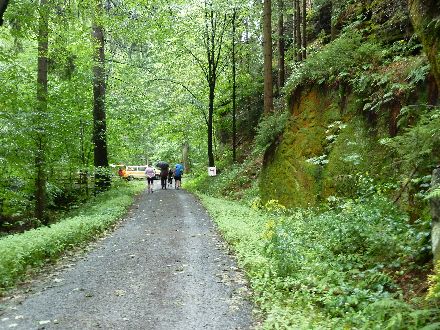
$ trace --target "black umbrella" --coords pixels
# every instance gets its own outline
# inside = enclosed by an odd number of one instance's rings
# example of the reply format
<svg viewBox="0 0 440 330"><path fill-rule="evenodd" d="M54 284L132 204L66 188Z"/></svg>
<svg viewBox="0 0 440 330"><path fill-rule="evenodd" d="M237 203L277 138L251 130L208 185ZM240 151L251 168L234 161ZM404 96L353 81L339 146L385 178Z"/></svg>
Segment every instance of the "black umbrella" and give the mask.
<svg viewBox="0 0 440 330"><path fill-rule="evenodd" d="M167 169L169 168L169 164L168 163L163 161L159 161L156 165L158 167L163 170Z"/></svg>

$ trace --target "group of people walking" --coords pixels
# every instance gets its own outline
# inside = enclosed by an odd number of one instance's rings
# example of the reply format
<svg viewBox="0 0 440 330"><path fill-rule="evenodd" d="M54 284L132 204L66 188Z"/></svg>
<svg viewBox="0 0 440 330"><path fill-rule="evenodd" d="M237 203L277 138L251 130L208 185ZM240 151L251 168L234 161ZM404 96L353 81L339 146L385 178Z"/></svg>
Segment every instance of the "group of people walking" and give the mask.
<svg viewBox="0 0 440 330"><path fill-rule="evenodd" d="M175 189L180 189L181 185L181 180L183 173L184 167L180 164L176 164L174 169L170 168L168 164L164 162L158 164L160 168L161 189L167 189L167 181L169 186L172 186L173 180L174 177L174 185ZM149 194L153 192L153 183L156 176L156 172L154 168L148 165L145 172L147 178L148 190Z"/></svg>

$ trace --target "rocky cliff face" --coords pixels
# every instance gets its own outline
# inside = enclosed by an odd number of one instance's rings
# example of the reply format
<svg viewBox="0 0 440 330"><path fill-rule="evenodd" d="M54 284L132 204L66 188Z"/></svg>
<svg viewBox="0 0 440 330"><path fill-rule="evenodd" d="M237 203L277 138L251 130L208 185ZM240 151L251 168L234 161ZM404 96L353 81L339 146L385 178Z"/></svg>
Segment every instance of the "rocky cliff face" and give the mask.
<svg viewBox="0 0 440 330"><path fill-rule="evenodd" d="M419 206L415 198L417 191L411 184L405 185L404 181L413 179L407 168L403 168L393 152L380 143L380 139L397 136L416 123L423 111L419 105L438 105L440 81L440 7L437 0L387 0L361 2L355 1L330 5L332 30L337 32L319 60L303 63L303 70L292 74L293 88L289 109L291 117L283 134L266 152L260 189L265 200L276 199L287 206L301 206L313 204L332 196L352 197L361 195L372 186L371 181L384 188L391 197L407 204L409 209L416 210ZM341 38L343 29L351 24L357 28L359 36ZM416 168L415 175L431 174ZM324 29L320 19L314 24ZM423 46L422 53L418 42L414 41L418 38Z"/></svg>
<svg viewBox="0 0 440 330"><path fill-rule="evenodd" d="M326 198L342 194L346 196L357 193L353 190L353 180L357 180L358 175L372 169L372 160L369 154L374 146L371 141L373 127L368 127L362 118L357 115L356 101L351 95L342 100L336 91L326 91L316 86L307 90L297 91L291 106L291 116L284 133L274 145L266 152L264 166L261 179L261 190L265 200L276 199L286 206L300 206L313 205Z"/></svg>
<svg viewBox="0 0 440 330"><path fill-rule="evenodd" d="M440 197L436 196L431 198L430 203L431 208L432 224L431 238L432 244L432 251L435 260L440 262ZM439 167L433 171L432 181L431 184L432 188L436 189L440 189L440 167Z"/></svg>
<svg viewBox="0 0 440 330"><path fill-rule="evenodd" d="M381 139L396 135L403 130L397 126L398 115L406 102L426 102L430 99L436 101L435 92L430 94L432 80L427 79L426 84L421 85L410 99L396 100L377 111L363 111L362 99L353 92L316 85L308 88L297 89L291 99L290 110L291 116L282 135L266 152L261 177L260 189L264 200L276 199L285 206L291 207L313 205L325 200L340 197L357 197L367 195L374 189L382 189L393 199L399 198L400 202L412 212L419 213L421 207L413 197L415 193L410 185L403 189L398 183L402 176L410 177L410 173L404 173L408 169L400 168L393 152L381 143Z"/></svg>
<svg viewBox="0 0 440 330"><path fill-rule="evenodd" d="M436 0L409 0L408 2L411 20L416 31L423 45L424 51L431 65L432 72L437 82L437 85L440 90L440 3Z"/></svg>

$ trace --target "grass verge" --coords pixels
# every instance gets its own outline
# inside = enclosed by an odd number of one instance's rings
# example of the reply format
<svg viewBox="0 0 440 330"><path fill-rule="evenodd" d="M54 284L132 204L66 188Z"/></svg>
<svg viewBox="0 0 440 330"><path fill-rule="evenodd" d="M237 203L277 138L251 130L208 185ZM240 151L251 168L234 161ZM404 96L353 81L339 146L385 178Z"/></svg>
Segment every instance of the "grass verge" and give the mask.
<svg viewBox="0 0 440 330"><path fill-rule="evenodd" d="M56 260L67 250L90 241L94 239L112 226L126 213L127 209L133 202L133 197L145 188L145 184L139 182L127 184L123 182L110 190L99 195L83 205L70 216L50 226L33 229L23 233L11 235L0 239L0 292L11 287L26 276L29 269L40 267L48 262Z"/></svg>
<svg viewBox="0 0 440 330"><path fill-rule="evenodd" d="M424 295L410 294L411 298L402 290L401 281L405 279L406 290L412 286L411 279L407 275L420 270L413 260L421 246L416 232L410 228L404 215L393 209L385 199L377 198L361 203L349 202L337 208L319 212L311 209L290 211L273 201L262 210L257 210L239 203L203 195L199 196L227 241L236 252L240 265L246 272L253 290L255 299L263 314L264 321L262 327L266 329L423 329L434 329L440 326L439 302L425 300Z"/></svg>

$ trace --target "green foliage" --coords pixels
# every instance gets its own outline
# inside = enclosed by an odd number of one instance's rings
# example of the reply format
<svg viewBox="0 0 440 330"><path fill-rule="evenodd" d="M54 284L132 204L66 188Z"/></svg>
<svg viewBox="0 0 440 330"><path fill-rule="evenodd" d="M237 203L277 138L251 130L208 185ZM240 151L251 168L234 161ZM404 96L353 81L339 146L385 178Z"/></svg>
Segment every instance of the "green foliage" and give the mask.
<svg viewBox="0 0 440 330"><path fill-rule="evenodd" d="M335 208L322 212L310 209L286 210L275 201L268 203L266 208L260 206L261 212L241 205L201 195L202 200L217 223L224 236L237 252L240 264L246 269L256 300L264 314L263 328L268 329L417 329L440 322L440 313L434 308L419 306L402 300L402 292L396 279L407 271L412 257L420 247L416 233L407 223L407 218L381 197L373 197L361 203L349 202L338 203Z"/></svg>
<svg viewBox="0 0 440 330"><path fill-rule="evenodd" d="M413 108L420 118L414 126L406 128L403 134L400 135L393 138L383 139L381 142L394 150L398 154L400 159L407 168L414 168L422 166L426 166L431 167L437 164L439 160L435 155L435 153L440 147L440 132L438 128L440 124L440 107L420 107L414 106ZM408 114L404 107L402 115Z"/></svg>
<svg viewBox="0 0 440 330"><path fill-rule="evenodd" d="M434 274L432 274L429 278L430 287L429 290L427 298L430 299L434 300L438 303L440 304L440 262L439 259L435 265Z"/></svg>
<svg viewBox="0 0 440 330"><path fill-rule="evenodd" d="M16 282L25 277L30 268L37 268L45 264L48 260L53 261L66 251L89 241L100 235L119 220L133 200L133 195L145 188L144 184L121 184L117 187L98 196L80 208L72 215L49 227L42 227L19 234L11 235L0 239L0 288L4 289L13 286Z"/></svg>
<svg viewBox="0 0 440 330"><path fill-rule="evenodd" d="M397 57L391 63L386 63L380 68L376 68L366 65L364 70L360 71L350 79L350 83L353 87L353 91L359 96L359 102L364 111L371 111L379 113L388 104L394 101L399 100L406 101L420 83L425 81L431 67L426 64L426 60L422 57L406 58L401 59Z"/></svg>
<svg viewBox="0 0 440 330"><path fill-rule="evenodd" d="M284 130L286 126L290 113L285 110L283 111L276 111L266 116L263 116L258 126L257 130L257 134L255 138L255 142L257 149L264 150L276 141L280 136Z"/></svg>
<svg viewBox="0 0 440 330"><path fill-rule="evenodd" d="M285 88L286 94L289 95L300 86L318 84L324 84L328 86L334 86L337 82L352 87L353 92L359 97L359 107L366 111L372 111L379 112L386 105L396 100L406 100L420 83L425 81L430 69L424 57L402 57L406 50L400 48L403 44L409 47L406 41L396 42L388 48L373 40L367 40L356 30L345 32L336 39L316 52L311 54L303 63L294 67Z"/></svg>
<svg viewBox="0 0 440 330"><path fill-rule="evenodd" d="M426 195L426 198L430 199L433 198L440 198L440 188L436 188L432 190Z"/></svg>
<svg viewBox="0 0 440 330"><path fill-rule="evenodd" d="M396 41L387 49L385 49L386 55L392 56L396 56L400 57L405 56L410 56L415 53L419 52L421 48L421 44L418 40L416 35L413 35L408 41L404 40L400 40Z"/></svg>
<svg viewBox="0 0 440 330"><path fill-rule="evenodd" d="M223 168L219 168L217 176L213 177L208 176L205 169L199 173L195 173L188 181L184 180L184 187L187 189L209 195L219 197L221 196L230 199L250 201L257 197L259 193L258 188L258 181L257 177L260 170L261 162L260 158L261 156L254 154L241 164L236 163L227 165Z"/></svg>
<svg viewBox="0 0 440 330"><path fill-rule="evenodd" d="M325 83L329 85L337 81L344 81L355 75L356 71L361 69L366 66L375 65L381 61L382 53L379 44L369 41L364 41L360 33L354 30L343 34L333 42L327 45L318 52L312 54L300 65L294 68L292 73L288 80L285 88L287 96L300 85L319 84Z"/></svg>

